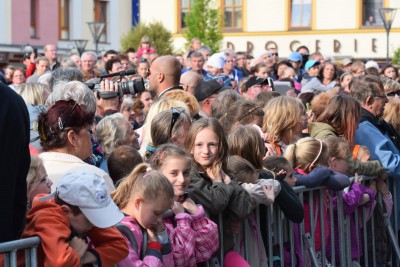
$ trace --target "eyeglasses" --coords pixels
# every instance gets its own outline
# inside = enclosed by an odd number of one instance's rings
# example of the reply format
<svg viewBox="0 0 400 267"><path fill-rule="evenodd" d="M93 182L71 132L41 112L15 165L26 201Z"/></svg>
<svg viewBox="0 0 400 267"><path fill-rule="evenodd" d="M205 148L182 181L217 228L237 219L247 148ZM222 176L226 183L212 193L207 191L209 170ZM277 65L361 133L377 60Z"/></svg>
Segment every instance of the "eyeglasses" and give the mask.
<svg viewBox="0 0 400 267"><path fill-rule="evenodd" d="M379 96L372 96L375 98L379 98L383 100L383 101L387 100L387 95L386 94L382 96L377 95Z"/></svg>
<svg viewBox="0 0 400 267"><path fill-rule="evenodd" d="M70 103L74 103L74 105L70 112L68 114L65 118L63 122L61 117L58 117L58 125L60 130L63 130L68 121L76 107L78 106L77 102L73 101L67 101Z"/></svg>
<svg viewBox="0 0 400 267"><path fill-rule="evenodd" d="M393 97L397 95L398 96L400 96L400 90L395 91L384 94L387 96L385 97Z"/></svg>
<svg viewBox="0 0 400 267"><path fill-rule="evenodd" d="M142 58L141 57L140 62L146 62L147 63L148 62L146 58Z"/></svg>
<svg viewBox="0 0 400 267"><path fill-rule="evenodd" d="M277 52L272 52L274 53L269 53L270 56L279 56L279 53Z"/></svg>
<svg viewBox="0 0 400 267"><path fill-rule="evenodd" d="M181 111L180 111L176 108L172 107L171 110L172 113L170 132L169 136L172 137L172 131L175 124L179 117L180 117Z"/></svg>

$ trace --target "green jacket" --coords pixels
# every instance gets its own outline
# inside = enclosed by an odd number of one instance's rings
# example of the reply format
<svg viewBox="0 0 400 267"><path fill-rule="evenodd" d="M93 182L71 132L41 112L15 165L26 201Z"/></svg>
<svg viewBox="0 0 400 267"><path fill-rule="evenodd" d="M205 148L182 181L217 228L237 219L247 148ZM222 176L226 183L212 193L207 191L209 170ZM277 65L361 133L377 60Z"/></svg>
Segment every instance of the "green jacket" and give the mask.
<svg viewBox="0 0 400 267"><path fill-rule="evenodd" d="M373 177L380 176L385 170L379 160L377 160L366 162L361 162L350 157L348 161L349 166L348 173L349 176L354 176L355 173L358 173L360 175L371 176ZM309 133L311 137L322 140L329 137L339 137L339 136L332 126L326 123L318 122L310 122L308 126Z"/></svg>

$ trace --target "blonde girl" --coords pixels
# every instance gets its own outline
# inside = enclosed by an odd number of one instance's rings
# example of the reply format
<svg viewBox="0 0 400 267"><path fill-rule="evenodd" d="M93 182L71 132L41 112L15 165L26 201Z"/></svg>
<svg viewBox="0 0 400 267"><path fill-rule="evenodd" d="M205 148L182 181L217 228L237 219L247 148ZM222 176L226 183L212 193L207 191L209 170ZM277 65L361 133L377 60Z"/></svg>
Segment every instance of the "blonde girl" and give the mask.
<svg viewBox="0 0 400 267"><path fill-rule="evenodd" d="M327 145L320 140L309 137L301 139L295 143L288 146L284 153L284 157L294 166L294 174L297 180L296 185L303 185L309 188L315 188L321 186L325 186L329 189L336 191L341 190L349 185L350 181L347 176L332 172L328 167L329 152ZM304 219L305 231L314 235L315 245L315 251L321 251L322 245L327 244L329 235L329 223L327 209L327 203L323 202L323 212L325 236L322 238L321 225L321 215L316 216L314 231L311 233L310 224L310 206L305 196L304 207ZM320 207L317 206L320 193L318 190L313 195L313 208L314 214Z"/></svg>
<svg viewBox="0 0 400 267"><path fill-rule="evenodd" d="M192 199L197 203L201 203L214 222L218 222L218 215L222 214L224 218L224 222L229 222L230 218L242 221L253 212L254 204L250 195L236 182L231 180L230 176L227 173L227 165L228 147L224 131L222 127L216 119L212 118L203 118L193 123L188 133L184 144L185 148L192 156L192 167L190 173L190 178L189 193ZM233 266L250 266L238 254L233 251L234 245L234 241L232 233L226 223L218 226L224 228L223 253L226 265L234 258L238 259Z"/></svg>
<svg viewBox="0 0 400 267"><path fill-rule="evenodd" d="M173 257L168 236L164 229L162 222L162 215L173 205L174 192L171 184L166 177L157 171L145 171L150 167L146 164L140 164L125 178L121 182L116 190L112 192L111 196L122 212L126 214L121 223L127 226L132 232L135 238L137 246L137 250L135 250L133 245L129 243L129 254L127 258L118 264L120 267L131 266L163 266L173 266ZM139 256L144 254L144 257Z"/></svg>
<svg viewBox="0 0 400 267"><path fill-rule="evenodd" d="M199 263L207 261L218 249L219 238L217 225L209 219L205 217L205 211L201 205L197 205L190 197L187 192L190 181L190 177L191 159L189 154L181 148L172 144L166 144L160 146L154 154L151 161L152 167L165 175L172 185L174 190L174 204L171 212L165 214L163 222L172 244L175 266L189 267L194 266Z"/></svg>

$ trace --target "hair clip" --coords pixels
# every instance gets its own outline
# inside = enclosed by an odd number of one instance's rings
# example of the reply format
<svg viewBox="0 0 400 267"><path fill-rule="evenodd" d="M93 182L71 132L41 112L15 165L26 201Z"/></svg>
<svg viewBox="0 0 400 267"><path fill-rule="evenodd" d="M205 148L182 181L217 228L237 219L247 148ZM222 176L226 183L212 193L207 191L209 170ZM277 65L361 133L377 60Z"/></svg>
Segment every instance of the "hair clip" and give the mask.
<svg viewBox="0 0 400 267"><path fill-rule="evenodd" d="M58 117L58 126L60 130L63 130L63 123L61 117Z"/></svg>
<svg viewBox="0 0 400 267"><path fill-rule="evenodd" d="M156 150L153 146L149 145L146 146L146 150L147 150L153 153L157 151Z"/></svg>

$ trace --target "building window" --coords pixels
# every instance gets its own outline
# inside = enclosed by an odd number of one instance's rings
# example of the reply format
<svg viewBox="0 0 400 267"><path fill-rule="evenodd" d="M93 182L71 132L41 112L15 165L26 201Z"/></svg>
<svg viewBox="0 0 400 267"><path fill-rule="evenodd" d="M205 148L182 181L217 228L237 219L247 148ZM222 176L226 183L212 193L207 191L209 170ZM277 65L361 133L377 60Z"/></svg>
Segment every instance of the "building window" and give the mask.
<svg viewBox="0 0 400 267"><path fill-rule="evenodd" d="M62 40L69 40L70 36L70 0L59 0L59 39Z"/></svg>
<svg viewBox="0 0 400 267"><path fill-rule="evenodd" d="M375 25L380 25L380 27L383 23L380 16L379 11L380 8L383 8L383 0L363 0L362 3L362 16L363 26L367 26L372 27Z"/></svg>
<svg viewBox="0 0 400 267"><path fill-rule="evenodd" d="M38 5L37 0L30 0L31 7L30 20L30 37L37 37L37 25L38 27L37 20L37 10L38 12L37 3Z"/></svg>
<svg viewBox="0 0 400 267"><path fill-rule="evenodd" d="M291 16L290 27L295 29L298 28L311 28L311 18L312 4L312 0L292 0L291 3Z"/></svg>
<svg viewBox="0 0 400 267"><path fill-rule="evenodd" d="M242 30L243 26L243 21L242 17L243 9L243 4L242 0L224 0L222 5L224 14L224 29L227 30Z"/></svg>
<svg viewBox="0 0 400 267"><path fill-rule="evenodd" d="M180 30L186 28L186 25L184 20L186 16L190 11L193 6L193 4L194 0L180 0L179 15L180 13L180 21L179 26Z"/></svg>
<svg viewBox="0 0 400 267"><path fill-rule="evenodd" d="M94 1L95 5L95 21L98 22L102 22L105 24L104 29L99 39L99 42L104 43L108 42L107 41L107 29L108 15L107 17L108 11L108 1L104 0L96 0Z"/></svg>

